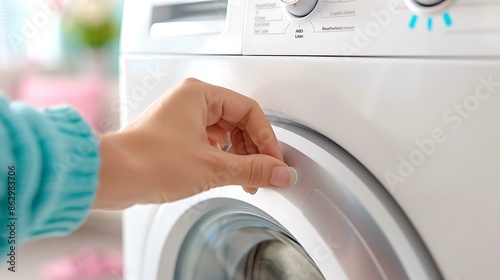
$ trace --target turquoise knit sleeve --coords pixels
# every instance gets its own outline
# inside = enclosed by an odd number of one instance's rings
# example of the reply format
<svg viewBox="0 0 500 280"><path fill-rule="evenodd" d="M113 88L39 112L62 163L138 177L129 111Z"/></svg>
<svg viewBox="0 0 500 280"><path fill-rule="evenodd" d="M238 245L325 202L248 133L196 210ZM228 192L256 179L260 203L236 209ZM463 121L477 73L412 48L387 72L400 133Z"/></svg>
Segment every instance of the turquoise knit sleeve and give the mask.
<svg viewBox="0 0 500 280"><path fill-rule="evenodd" d="M42 110L36 110L24 104L10 103L0 94L0 241L0 259L15 260L13 256L24 241L42 237L66 235L81 225L85 219L92 206L98 184L98 172L100 164L98 142L90 128L78 113L70 107L61 107Z"/></svg>

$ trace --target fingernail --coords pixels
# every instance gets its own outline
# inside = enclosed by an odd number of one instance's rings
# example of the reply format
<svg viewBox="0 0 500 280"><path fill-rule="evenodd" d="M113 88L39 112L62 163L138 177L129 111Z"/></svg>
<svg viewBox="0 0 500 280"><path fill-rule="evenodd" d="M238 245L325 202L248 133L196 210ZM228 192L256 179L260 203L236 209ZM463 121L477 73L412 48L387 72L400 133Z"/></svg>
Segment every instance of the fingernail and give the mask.
<svg viewBox="0 0 500 280"><path fill-rule="evenodd" d="M243 190L247 193L251 195L254 195L258 190L258 188L253 188L243 187Z"/></svg>
<svg viewBox="0 0 500 280"><path fill-rule="evenodd" d="M271 174L270 184L274 186L288 188L292 187L296 184L297 180L297 172L294 168L290 167L286 167L278 166L273 168L272 175Z"/></svg>

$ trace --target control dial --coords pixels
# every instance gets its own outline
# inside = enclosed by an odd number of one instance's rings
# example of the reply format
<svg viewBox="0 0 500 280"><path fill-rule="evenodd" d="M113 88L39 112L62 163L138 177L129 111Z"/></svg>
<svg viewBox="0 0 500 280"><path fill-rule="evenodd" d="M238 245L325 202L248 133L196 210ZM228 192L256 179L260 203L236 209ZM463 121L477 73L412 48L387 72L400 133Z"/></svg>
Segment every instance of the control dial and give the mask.
<svg viewBox="0 0 500 280"><path fill-rule="evenodd" d="M454 0L405 0L405 1L410 9L416 14L430 15L437 14L444 12Z"/></svg>
<svg viewBox="0 0 500 280"><path fill-rule="evenodd" d="M287 11L294 16L299 17L304 17L311 13L318 1L319 0L281 0L282 6L284 6Z"/></svg>
<svg viewBox="0 0 500 280"><path fill-rule="evenodd" d="M413 1L420 5L426 7L430 7L438 5L446 0L415 0Z"/></svg>

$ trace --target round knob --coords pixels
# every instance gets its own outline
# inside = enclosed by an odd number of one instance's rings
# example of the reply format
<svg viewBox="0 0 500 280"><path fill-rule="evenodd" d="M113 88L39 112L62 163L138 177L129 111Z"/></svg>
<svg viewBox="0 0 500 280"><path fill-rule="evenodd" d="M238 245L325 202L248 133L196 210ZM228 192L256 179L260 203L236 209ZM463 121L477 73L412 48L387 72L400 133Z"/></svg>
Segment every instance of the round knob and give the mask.
<svg viewBox="0 0 500 280"><path fill-rule="evenodd" d="M405 1L410 9L416 14L429 15L433 15L441 13L446 11L446 9L455 1L453 0L405 0Z"/></svg>
<svg viewBox="0 0 500 280"><path fill-rule="evenodd" d="M446 0L414 0L416 3L420 5L425 7L429 7L438 5Z"/></svg>
<svg viewBox="0 0 500 280"><path fill-rule="evenodd" d="M282 5L283 5L289 13L297 17L304 17L308 15L314 8L319 0L281 0Z"/></svg>

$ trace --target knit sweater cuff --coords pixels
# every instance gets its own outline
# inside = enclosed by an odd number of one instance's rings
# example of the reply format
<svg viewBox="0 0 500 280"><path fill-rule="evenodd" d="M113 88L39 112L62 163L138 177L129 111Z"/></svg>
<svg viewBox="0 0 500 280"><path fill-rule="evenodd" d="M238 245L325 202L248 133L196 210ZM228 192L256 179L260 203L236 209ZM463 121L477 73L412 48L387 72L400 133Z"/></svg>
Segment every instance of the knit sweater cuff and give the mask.
<svg viewBox="0 0 500 280"><path fill-rule="evenodd" d="M41 111L53 125L54 131L57 137L40 138L42 150L49 151L56 151L56 153L43 155L52 159L49 161L44 159L46 173L46 186L42 186L38 192L32 212L34 224L31 228L30 239L45 236L64 236L80 226L86 218L94 201L98 184L98 173L100 165L99 150L99 145L89 126L75 110L69 107L59 107Z"/></svg>

